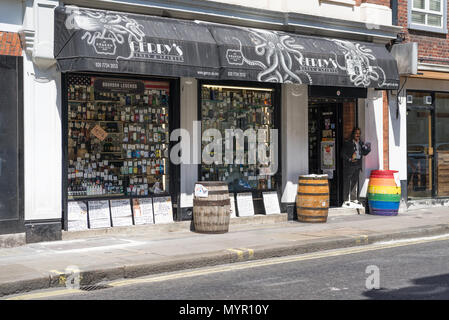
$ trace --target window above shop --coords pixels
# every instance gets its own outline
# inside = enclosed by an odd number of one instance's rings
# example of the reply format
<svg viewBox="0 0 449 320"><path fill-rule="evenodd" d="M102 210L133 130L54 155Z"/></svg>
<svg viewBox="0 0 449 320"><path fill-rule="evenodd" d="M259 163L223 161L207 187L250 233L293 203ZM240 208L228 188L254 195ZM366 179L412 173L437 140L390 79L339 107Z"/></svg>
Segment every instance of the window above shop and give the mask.
<svg viewBox="0 0 449 320"><path fill-rule="evenodd" d="M447 33L447 0L409 0L408 3L409 12L408 13L409 19L408 28L411 29L426 31L440 33Z"/></svg>

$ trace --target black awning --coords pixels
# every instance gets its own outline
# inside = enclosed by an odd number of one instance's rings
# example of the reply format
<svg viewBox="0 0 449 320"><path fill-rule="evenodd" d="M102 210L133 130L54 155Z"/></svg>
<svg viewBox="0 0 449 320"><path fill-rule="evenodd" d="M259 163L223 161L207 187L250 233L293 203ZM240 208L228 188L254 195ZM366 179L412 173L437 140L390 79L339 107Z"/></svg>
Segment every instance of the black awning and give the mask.
<svg viewBox="0 0 449 320"><path fill-rule="evenodd" d="M55 9L55 41L54 50L58 65L62 72L77 71L129 73L160 76L189 77L204 79L237 80L286 83L301 83L320 86L369 87L384 89L399 89L399 76L396 62L383 45L334 39L303 36L283 32L158 17L66 6L62 6Z"/></svg>
<svg viewBox="0 0 449 320"><path fill-rule="evenodd" d="M55 8L55 39L54 50L58 65L62 72L75 71L88 71L143 74L151 75L213 79L218 79L219 74L218 55L216 43L205 26L189 21L141 15L65 6Z"/></svg>
<svg viewBox="0 0 449 320"><path fill-rule="evenodd" d="M399 76L396 62L384 46L375 44L343 40L303 36L282 32L207 23L203 23L210 31L218 45L221 65L220 79L244 80L264 82L297 83L326 86L363 87L369 87L385 89L399 89Z"/></svg>

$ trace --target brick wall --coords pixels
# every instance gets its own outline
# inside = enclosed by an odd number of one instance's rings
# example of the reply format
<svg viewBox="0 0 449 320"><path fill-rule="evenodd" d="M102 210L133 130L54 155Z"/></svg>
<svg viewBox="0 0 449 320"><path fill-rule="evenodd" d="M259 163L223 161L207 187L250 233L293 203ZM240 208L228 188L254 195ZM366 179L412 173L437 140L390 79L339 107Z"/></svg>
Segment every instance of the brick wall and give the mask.
<svg viewBox="0 0 449 320"><path fill-rule="evenodd" d="M408 0L398 0L398 25L403 27L403 31L407 42L418 42L418 56L419 62L427 63L444 64L449 65L449 38L448 34L443 34L407 29L408 19ZM448 7L448 17L449 15L449 5Z"/></svg>
<svg viewBox="0 0 449 320"><path fill-rule="evenodd" d="M355 111L356 113L355 102L344 102L343 105L343 139L346 140L350 139L350 138L352 131L356 125L355 120L356 120Z"/></svg>
<svg viewBox="0 0 449 320"><path fill-rule="evenodd" d="M0 55L21 56L22 54L22 49L19 35L17 33L7 32L0 31Z"/></svg>

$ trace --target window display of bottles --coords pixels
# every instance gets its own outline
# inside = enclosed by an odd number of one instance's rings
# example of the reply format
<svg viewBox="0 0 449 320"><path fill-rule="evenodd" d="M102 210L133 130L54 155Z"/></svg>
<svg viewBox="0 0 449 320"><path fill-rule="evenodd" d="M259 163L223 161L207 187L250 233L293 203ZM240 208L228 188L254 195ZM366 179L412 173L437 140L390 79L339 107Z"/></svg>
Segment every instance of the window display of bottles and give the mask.
<svg viewBox="0 0 449 320"><path fill-rule="evenodd" d="M262 129L266 130L266 137L265 142L269 151L270 129L275 129L273 111L273 93L271 89L257 89L203 85L201 92L201 109L202 131L209 129L215 129L219 130L223 139L222 151L224 155L226 130L231 129L239 129L243 131L250 129L258 130ZM201 179L205 181L224 181L228 183L230 192L236 192L248 190L268 190L277 188L275 176L270 173L269 169L258 162L254 164L249 164L248 157L248 142L245 137L244 149L245 159L244 164L232 165L224 164L201 164ZM202 151L209 142L203 141ZM234 162L236 154L236 150L234 145Z"/></svg>
<svg viewBox="0 0 449 320"><path fill-rule="evenodd" d="M154 87L146 83L142 92L134 93L123 90L119 92L100 91L92 85L68 83L68 197L117 196L146 196L156 193L168 193L169 177L168 145L169 141L169 84L164 82L152 83ZM93 77L89 84L95 82Z"/></svg>

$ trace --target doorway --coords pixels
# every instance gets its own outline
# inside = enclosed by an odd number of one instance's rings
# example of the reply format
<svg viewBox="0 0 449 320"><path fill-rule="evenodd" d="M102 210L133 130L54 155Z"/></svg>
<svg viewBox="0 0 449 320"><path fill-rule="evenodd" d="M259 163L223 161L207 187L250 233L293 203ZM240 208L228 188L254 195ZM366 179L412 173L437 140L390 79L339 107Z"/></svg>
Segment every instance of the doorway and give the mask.
<svg viewBox="0 0 449 320"><path fill-rule="evenodd" d="M342 162L340 159L340 152L343 142L349 138L353 128L357 126L357 106L356 99L348 98L344 99L324 98L309 98L308 120L309 126L309 174L328 174L329 180L330 207L339 207L344 203L343 194L343 171Z"/></svg>
<svg viewBox="0 0 449 320"><path fill-rule="evenodd" d="M340 156L340 148L342 141L342 117L343 105L342 103L326 99L313 99L309 101L309 108L308 112L309 120L309 174L328 174L329 178L329 184L330 206L335 207L341 206L342 200L341 164L339 160Z"/></svg>

